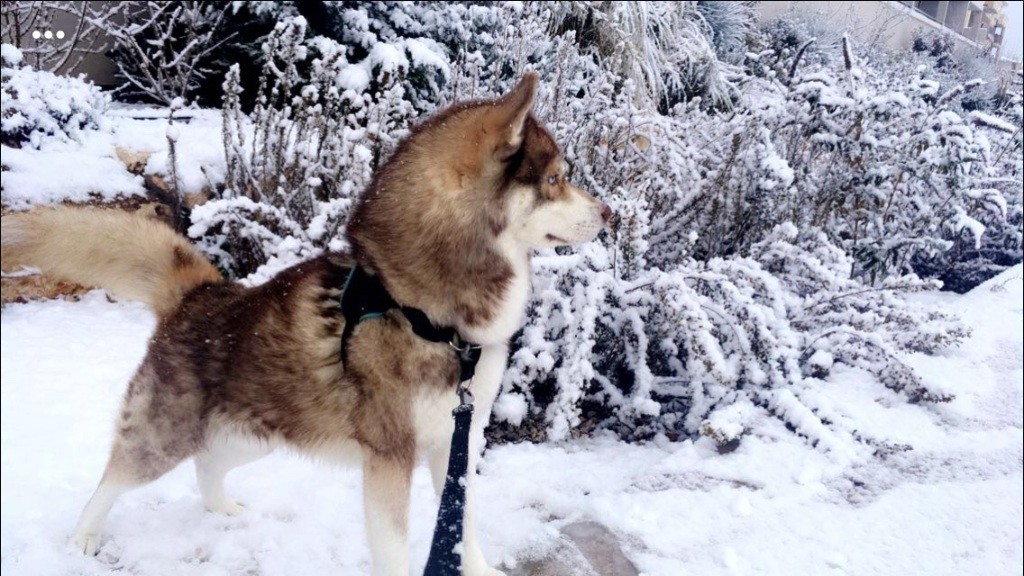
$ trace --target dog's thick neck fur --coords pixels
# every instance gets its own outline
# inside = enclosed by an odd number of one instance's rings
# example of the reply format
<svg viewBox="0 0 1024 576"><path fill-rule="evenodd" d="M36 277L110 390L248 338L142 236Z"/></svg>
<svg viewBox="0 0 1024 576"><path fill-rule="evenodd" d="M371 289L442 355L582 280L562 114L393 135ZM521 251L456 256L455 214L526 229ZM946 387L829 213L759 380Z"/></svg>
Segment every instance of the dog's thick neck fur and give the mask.
<svg viewBox="0 0 1024 576"><path fill-rule="evenodd" d="M529 288L529 247L516 241L508 229L506 193L512 185L535 186L543 168L561 153L552 137L529 113L536 85L536 76L527 76L516 89L500 99L457 105L427 121L400 144L391 161L380 168L352 214L347 232L357 263L378 276L397 303L422 309L435 324L456 327L464 336L499 342L507 340L519 326ZM435 190L448 191L440 204Z"/></svg>

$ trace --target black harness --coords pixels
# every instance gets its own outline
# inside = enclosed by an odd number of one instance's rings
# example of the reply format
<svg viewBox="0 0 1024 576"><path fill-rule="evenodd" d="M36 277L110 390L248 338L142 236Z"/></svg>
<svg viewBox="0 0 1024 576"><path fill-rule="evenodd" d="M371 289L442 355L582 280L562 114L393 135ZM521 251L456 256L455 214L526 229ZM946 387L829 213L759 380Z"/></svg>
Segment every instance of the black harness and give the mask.
<svg viewBox="0 0 1024 576"><path fill-rule="evenodd" d="M454 327L436 327L422 310L398 304L382 284L379 277L370 275L361 266L354 266L343 287L341 298L341 307L345 322L341 340L342 360L347 363L347 348L348 342L357 324L364 320L381 317L390 310L399 310L410 323L413 331L418 337L431 342L448 344L456 352L460 365L460 383L471 380L480 357L481 347L464 341Z"/></svg>
<svg viewBox="0 0 1024 576"><path fill-rule="evenodd" d="M429 342L446 343L456 352L460 367L460 377L456 388L461 402L453 411L454 428L445 483L442 493L429 557L423 576L460 576L462 562L461 553L469 447L469 436L473 412L472 395L464 384L472 379L481 353L481 347L464 341L454 327L435 327L422 310L398 305L377 277L369 275L362 267L354 266L342 289L341 304L345 325L341 338L342 360L347 363L347 343L357 324L364 320L381 317L390 310L399 310L409 321L415 334Z"/></svg>

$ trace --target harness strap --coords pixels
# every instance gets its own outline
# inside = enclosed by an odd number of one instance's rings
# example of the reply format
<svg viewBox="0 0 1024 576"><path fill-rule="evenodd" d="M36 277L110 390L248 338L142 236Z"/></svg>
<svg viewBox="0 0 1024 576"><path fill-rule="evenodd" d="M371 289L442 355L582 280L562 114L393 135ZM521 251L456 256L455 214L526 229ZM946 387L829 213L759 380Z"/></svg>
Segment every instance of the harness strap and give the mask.
<svg viewBox="0 0 1024 576"><path fill-rule="evenodd" d="M436 327L422 310L398 304L382 284L378 276L370 275L361 266L354 266L343 286L341 297L341 309L346 322L341 337L342 360L347 364L348 358L347 354L348 342L357 324L364 320L381 317L388 311L394 309L400 310L410 323L413 331L417 336L430 342L445 343L451 346L457 354L460 365L460 382L472 379L481 351L480 347L464 341L454 327Z"/></svg>

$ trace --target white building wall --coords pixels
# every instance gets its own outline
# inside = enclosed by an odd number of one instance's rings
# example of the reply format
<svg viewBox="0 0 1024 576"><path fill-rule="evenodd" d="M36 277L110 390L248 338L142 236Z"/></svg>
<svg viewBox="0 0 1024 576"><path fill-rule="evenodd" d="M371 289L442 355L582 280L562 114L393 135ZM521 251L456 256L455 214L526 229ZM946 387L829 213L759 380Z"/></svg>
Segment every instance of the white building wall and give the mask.
<svg viewBox="0 0 1024 576"><path fill-rule="evenodd" d="M948 28L902 3L893 1L879 1L837 2L824 0L796 1L765 1L757 3L756 8L762 21L772 19L790 13L797 13L809 18L819 18L840 30L846 30L854 40L867 45L873 45L888 50L900 50L909 48L916 36L930 31L951 32ZM981 50L985 46L956 34L952 34L963 50ZM943 18L949 20L948 2L939 2L937 8L941 9ZM965 20L960 26L967 24L967 13L954 10L953 19Z"/></svg>

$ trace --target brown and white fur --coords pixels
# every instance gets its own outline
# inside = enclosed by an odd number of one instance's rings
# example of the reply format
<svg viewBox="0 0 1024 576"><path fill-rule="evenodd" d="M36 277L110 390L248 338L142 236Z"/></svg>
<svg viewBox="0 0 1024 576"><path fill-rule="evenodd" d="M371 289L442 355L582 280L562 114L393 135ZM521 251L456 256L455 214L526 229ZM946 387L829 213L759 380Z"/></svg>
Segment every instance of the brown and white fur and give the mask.
<svg viewBox="0 0 1024 576"><path fill-rule="evenodd" d="M188 457L194 457L201 496L208 510L235 515L243 509L223 492L225 473L282 445L328 460L362 462L365 514L374 574L406 575L409 571L407 526L411 475L419 458L426 458L438 493L443 486L453 425L458 365L450 347L418 338L400 311L359 323L350 338L346 366L341 361L339 338L345 323L338 305L340 288L355 261L379 278L398 303L422 309L436 325L455 326L463 337L484 347L471 387L476 399L471 435L471 472L506 364L508 341L523 321L530 285L529 254L537 248L577 244L593 240L611 215L608 207L566 181L566 165L553 138L531 113L538 78L528 73L512 91L496 100L455 104L413 130L375 177L351 216L347 231L353 255L327 254L287 269L265 284L250 289L227 281L191 246L160 223L130 214L66 208L5 216L3 222L4 265L32 265L66 279L102 286L115 294L146 301L160 318L146 357L126 390L107 467L75 530L72 542L88 555L97 552L104 518L121 493L156 479ZM499 574L488 566L480 550L473 519L474 498L470 489L465 519L464 574Z"/></svg>

